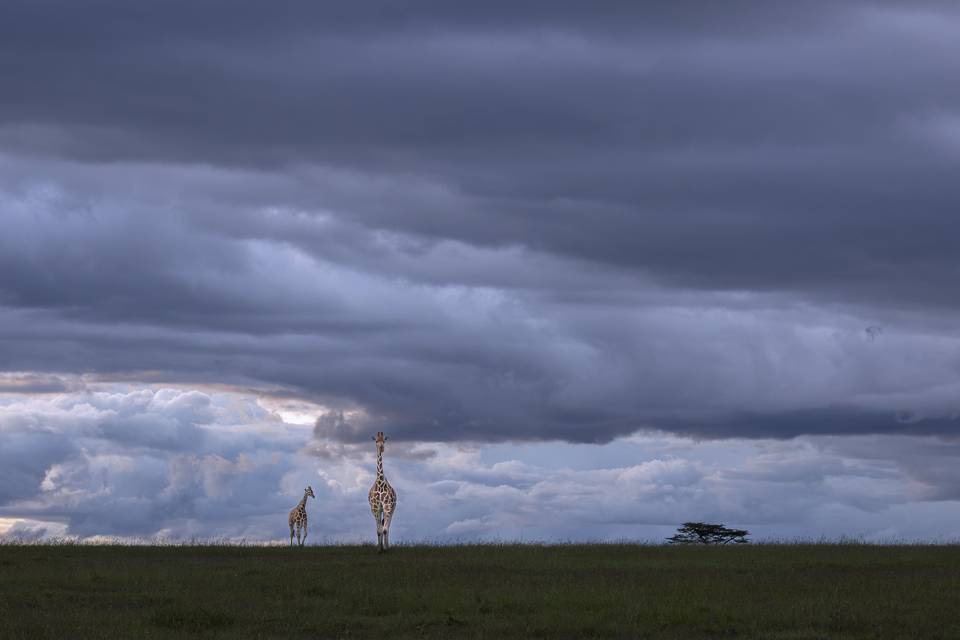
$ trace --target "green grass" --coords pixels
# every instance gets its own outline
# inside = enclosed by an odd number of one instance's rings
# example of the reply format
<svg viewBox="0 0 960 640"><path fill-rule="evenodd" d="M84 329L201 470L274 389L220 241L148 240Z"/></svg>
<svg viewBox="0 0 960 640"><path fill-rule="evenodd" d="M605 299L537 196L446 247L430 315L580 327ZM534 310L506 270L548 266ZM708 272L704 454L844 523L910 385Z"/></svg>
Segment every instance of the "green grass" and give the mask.
<svg viewBox="0 0 960 640"><path fill-rule="evenodd" d="M355 546L290 548L211 546L0 545L0 638L36 638L325 637L572 638L960 638L960 546L891 546L814 544L810 545L749 545L721 548L609 545L397 547L382 556L372 548Z"/></svg>

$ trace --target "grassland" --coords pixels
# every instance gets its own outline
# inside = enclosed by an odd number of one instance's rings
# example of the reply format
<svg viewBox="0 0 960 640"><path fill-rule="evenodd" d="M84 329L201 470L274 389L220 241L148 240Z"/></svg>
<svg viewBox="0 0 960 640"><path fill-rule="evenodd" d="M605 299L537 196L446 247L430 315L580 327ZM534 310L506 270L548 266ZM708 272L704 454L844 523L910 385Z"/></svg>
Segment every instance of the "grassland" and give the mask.
<svg viewBox="0 0 960 640"><path fill-rule="evenodd" d="M960 638L960 546L818 545L752 545L719 548L610 545L397 547L380 556L373 548L356 546L289 548L218 546L154 546L0 545L0 638L178 638L183 637L384 638L588 638Z"/></svg>

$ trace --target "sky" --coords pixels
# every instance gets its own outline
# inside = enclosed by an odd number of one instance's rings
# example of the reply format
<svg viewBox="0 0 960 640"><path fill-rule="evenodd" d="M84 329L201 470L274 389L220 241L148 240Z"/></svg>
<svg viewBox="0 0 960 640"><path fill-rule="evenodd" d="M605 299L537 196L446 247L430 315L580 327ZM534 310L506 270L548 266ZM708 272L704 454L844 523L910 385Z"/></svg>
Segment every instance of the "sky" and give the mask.
<svg viewBox="0 0 960 640"><path fill-rule="evenodd" d="M310 535L315 542L370 541L376 533L365 497L375 473L372 434L386 431L385 473L399 494L391 541L543 540L661 540L685 520L722 522L770 539L957 540L960 534L960 300L957 295L960 182L960 10L953 2L568 2L251 2L7 0L0 5L0 435L0 537L43 537L284 540L287 514L311 484Z"/></svg>

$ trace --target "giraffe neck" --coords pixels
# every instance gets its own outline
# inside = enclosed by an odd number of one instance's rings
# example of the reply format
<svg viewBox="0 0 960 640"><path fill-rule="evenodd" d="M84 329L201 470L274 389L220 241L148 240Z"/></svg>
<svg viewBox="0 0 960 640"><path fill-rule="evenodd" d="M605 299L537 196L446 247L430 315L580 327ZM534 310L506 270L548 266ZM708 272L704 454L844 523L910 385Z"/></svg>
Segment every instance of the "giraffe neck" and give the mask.
<svg viewBox="0 0 960 640"><path fill-rule="evenodd" d="M382 452L378 450L377 457L377 479L383 479L384 477L383 467Z"/></svg>
<svg viewBox="0 0 960 640"><path fill-rule="evenodd" d="M301 508L304 508L307 500L308 495L305 493L298 506Z"/></svg>

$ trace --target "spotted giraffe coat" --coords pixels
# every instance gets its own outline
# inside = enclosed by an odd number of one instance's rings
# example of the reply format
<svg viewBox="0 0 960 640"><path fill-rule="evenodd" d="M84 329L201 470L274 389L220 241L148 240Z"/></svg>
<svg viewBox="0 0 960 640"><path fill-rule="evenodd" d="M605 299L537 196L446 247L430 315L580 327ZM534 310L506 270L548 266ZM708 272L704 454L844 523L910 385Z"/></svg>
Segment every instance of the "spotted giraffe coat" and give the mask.
<svg viewBox="0 0 960 640"><path fill-rule="evenodd" d="M369 504L377 526L378 544L381 551L389 548L389 531L392 518L395 512L397 501L396 492L386 479L384 474L382 457L386 438L381 431L374 439L377 446L377 475L368 495Z"/></svg>
<svg viewBox="0 0 960 640"><path fill-rule="evenodd" d="M308 519L305 505L308 497L315 498L312 487L308 486L305 490L303 497L296 507L291 510L288 517L288 522L290 530L290 544L293 545L294 532L296 531L297 540L300 547L304 544L307 536L308 526ZM301 530L303 535L301 540Z"/></svg>

